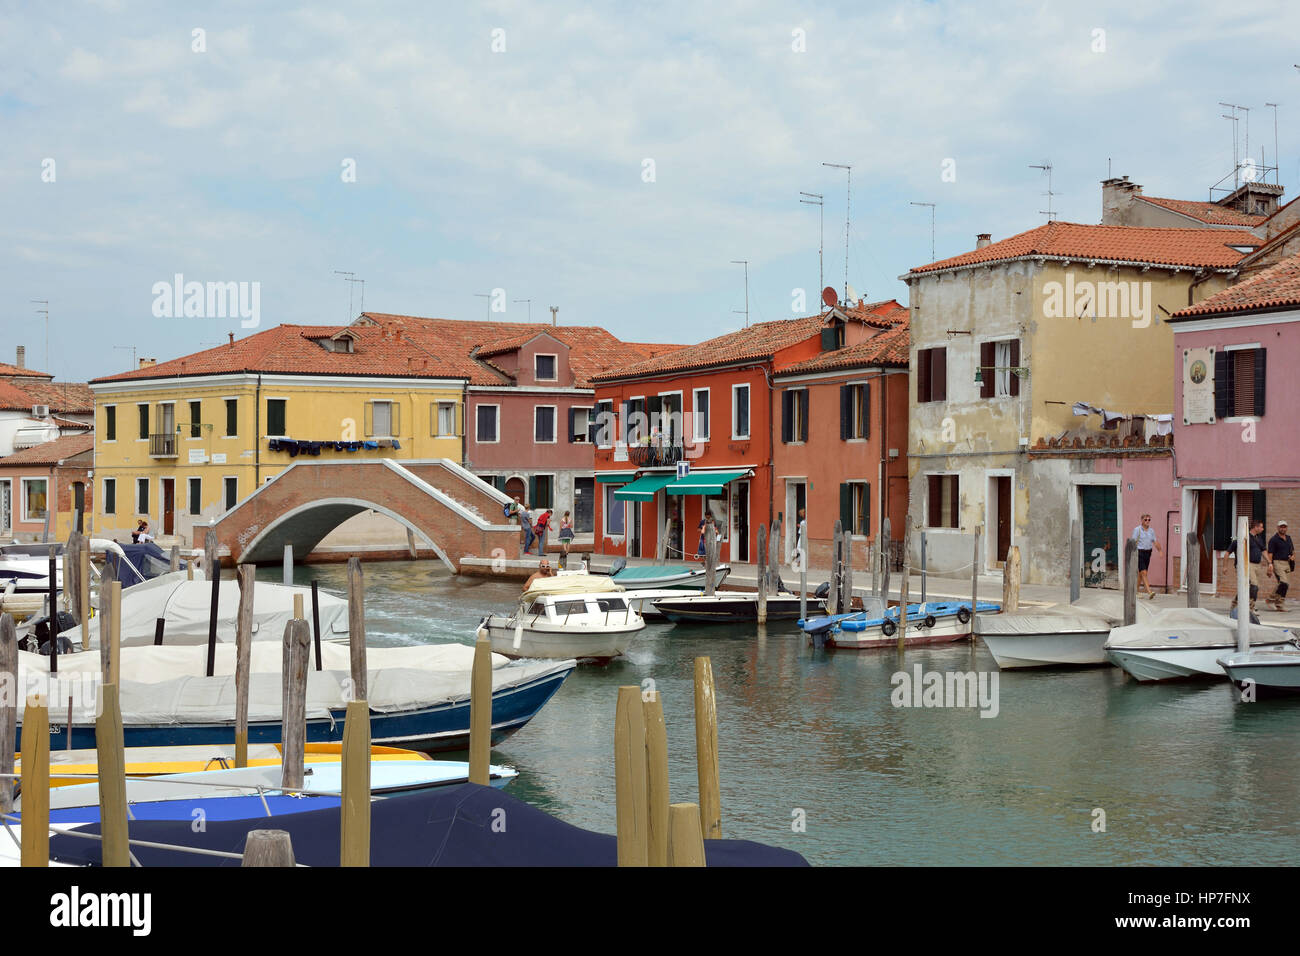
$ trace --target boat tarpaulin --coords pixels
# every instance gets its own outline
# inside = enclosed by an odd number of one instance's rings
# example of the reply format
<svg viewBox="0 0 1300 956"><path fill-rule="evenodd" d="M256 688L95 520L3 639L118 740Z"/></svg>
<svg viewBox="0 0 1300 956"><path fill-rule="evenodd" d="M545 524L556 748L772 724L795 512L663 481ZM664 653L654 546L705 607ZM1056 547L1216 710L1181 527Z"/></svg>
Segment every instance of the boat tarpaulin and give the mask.
<svg viewBox="0 0 1300 956"><path fill-rule="evenodd" d="M748 470L735 470L737 471L692 472L684 477L675 479L672 483L666 486L666 493L670 495L717 495L722 493L725 486L732 481L750 474Z"/></svg>
<svg viewBox="0 0 1300 956"><path fill-rule="evenodd" d="M599 483L610 483L629 482L634 476L636 471L626 471L622 472L596 472L596 481Z"/></svg>
<svg viewBox="0 0 1300 956"><path fill-rule="evenodd" d="M442 866L616 866L617 837L576 827L497 789L472 784L460 784L382 798L371 803L371 866ZM195 833L191 821L136 820L130 824L133 852L143 866L240 866L239 860L164 849L158 845L183 846L242 854L249 830L273 828L289 832L296 862L310 866L338 866L341 834L339 807L290 814L235 821L208 821L202 831ZM807 866L807 862L798 852L744 840L704 840L705 857L708 866ZM57 834L51 838L50 860L77 865L101 865L101 841ZM78 827L78 833L99 833L99 823Z"/></svg>
<svg viewBox="0 0 1300 956"><path fill-rule="evenodd" d="M678 480L675 472L666 474L650 474L644 475L627 485L617 490L614 495L615 499L647 502L652 501L656 492Z"/></svg>

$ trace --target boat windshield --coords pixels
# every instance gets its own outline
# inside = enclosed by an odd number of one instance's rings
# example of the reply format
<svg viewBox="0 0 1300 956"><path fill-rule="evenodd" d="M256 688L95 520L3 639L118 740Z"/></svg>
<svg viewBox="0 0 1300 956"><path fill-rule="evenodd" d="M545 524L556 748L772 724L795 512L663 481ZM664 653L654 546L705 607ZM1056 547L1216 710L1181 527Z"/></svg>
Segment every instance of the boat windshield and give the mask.
<svg viewBox="0 0 1300 956"><path fill-rule="evenodd" d="M587 609L585 601L577 600L559 601L555 602L555 614L558 616L565 616L573 614L583 614L587 613Z"/></svg>
<svg viewBox="0 0 1300 956"><path fill-rule="evenodd" d="M599 598L597 602L599 610L603 612L614 611L622 611L627 609L627 605L624 599L620 598Z"/></svg>

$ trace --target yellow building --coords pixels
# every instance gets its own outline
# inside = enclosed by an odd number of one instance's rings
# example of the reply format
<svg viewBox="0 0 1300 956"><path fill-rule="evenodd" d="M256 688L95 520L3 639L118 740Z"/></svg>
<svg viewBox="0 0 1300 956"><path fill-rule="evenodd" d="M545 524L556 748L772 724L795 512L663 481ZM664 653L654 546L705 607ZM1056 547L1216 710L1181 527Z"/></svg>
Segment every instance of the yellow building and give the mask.
<svg viewBox="0 0 1300 956"><path fill-rule="evenodd" d="M212 349L90 382L95 399L94 535L123 539L144 519L155 535L174 535L183 543L202 544L193 528L206 525L305 454L321 461L382 457L400 459L463 458L463 397L469 359L421 342L397 329L362 324L340 327L282 325Z"/></svg>

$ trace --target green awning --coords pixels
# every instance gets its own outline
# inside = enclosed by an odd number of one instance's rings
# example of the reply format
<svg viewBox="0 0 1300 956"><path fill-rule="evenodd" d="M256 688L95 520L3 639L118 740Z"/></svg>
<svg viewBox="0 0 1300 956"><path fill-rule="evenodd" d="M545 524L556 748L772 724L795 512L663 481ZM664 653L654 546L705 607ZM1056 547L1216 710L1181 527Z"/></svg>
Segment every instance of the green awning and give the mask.
<svg viewBox="0 0 1300 956"><path fill-rule="evenodd" d="M599 483L611 483L626 482L631 480L635 474L635 471L629 471L613 472L604 471L596 473L596 481Z"/></svg>
<svg viewBox="0 0 1300 956"><path fill-rule="evenodd" d="M656 492L678 480L675 472L665 474L646 474L613 493L616 500L643 501L652 501Z"/></svg>
<svg viewBox="0 0 1300 956"><path fill-rule="evenodd" d="M749 471L693 472L667 486L665 490L668 495L721 495L726 485L732 481L747 475Z"/></svg>

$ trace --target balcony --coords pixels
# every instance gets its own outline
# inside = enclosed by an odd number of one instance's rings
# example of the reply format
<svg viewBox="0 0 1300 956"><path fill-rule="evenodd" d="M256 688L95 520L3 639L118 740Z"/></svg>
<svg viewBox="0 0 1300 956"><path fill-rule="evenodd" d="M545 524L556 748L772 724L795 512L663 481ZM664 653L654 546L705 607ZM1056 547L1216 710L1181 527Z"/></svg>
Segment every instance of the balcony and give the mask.
<svg viewBox="0 0 1300 956"><path fill-rule="evenodd" d="M679 444L662 445L653 443L644 445L633 445L628 447L628 456L631 463L639 467L673 466L685 458L684 446Z"/></svg>
<svg viewBox="0 0 1300 956"><path fill-rule="evenodd" d="M150 458L177 458L177 437L175 433L150 434Z"/></svg>

